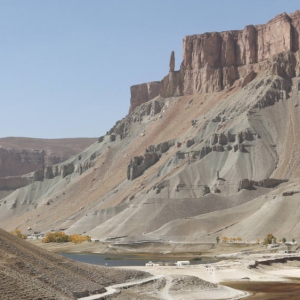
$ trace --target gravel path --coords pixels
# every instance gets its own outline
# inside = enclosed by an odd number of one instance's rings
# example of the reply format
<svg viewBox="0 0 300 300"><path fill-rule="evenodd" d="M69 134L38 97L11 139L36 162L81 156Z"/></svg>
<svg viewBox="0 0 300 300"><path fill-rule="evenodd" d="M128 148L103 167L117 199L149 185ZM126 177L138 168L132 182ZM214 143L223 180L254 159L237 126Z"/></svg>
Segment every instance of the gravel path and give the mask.
<svg viewBox="0 0 300 300"><path fill-rule="evenodd" d="M173 300L173 298L169 295L169 291L172 283L172 277L170 276L164 276L166 280L166 284L161 294L161 296L162 296L164 300Z"/></svg>
<svg viewBox="0 0 300 300"><path fill-rule="evenodd" d="M107 290L105 293L97 294L81 298L78 298L78 300L97 300L114 294L118 292L118 289L123 289L121 288L132 286L141 284L159 279L165 276L161 275L155 275L157 276L152 276L141 280L137 280L125 283L119 284L114 285L106 287L106 291ZM171 280L168 280L169 282L169 287L171 283ZM171 298L164 298L169 300L172 300L172 298ZM169 278L167 279L171 279L170 276L166 276Z"/></svg>

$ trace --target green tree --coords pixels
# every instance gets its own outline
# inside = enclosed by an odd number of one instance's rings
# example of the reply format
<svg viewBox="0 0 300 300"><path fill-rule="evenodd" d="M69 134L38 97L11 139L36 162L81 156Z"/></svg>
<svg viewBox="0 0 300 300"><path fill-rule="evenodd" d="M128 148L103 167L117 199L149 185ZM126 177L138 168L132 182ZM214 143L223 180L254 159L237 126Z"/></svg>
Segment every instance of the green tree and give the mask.
<svg viewBox="0 0 300 300"><path fill-rule="evenodd" d="M295 239L292 239L292 242L295 243Z"/></svg>
<svg viewBox="0 0 300 300"><path fill-rule="evenodd" d="M264 240L263 244L265 245L272 244L272 242L275 238L276 241L276 238L272 235L274 234L267 234L267 235Z"/></svg>
<svg viewBox="0 0 300 300"><path fill-rule="evenodd" d="M286 238L282 238L282 243L286 243Z"/></svg>
<svg viewBox="0 0 300 300"><path fill-rule="evenodd" d="M219 237L216 237L216 242L219 243L220 239Z"/></svg>

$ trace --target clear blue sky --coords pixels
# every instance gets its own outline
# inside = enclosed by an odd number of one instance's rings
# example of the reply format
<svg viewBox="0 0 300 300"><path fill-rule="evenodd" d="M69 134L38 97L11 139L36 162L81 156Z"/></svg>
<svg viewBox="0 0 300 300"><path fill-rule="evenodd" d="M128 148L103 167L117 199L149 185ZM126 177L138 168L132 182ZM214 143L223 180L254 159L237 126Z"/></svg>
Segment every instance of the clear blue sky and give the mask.
<svg viewBox="0 0 300 300"><path fill-rule="evenodd" d="M19 136L46 138L81 137L97 137L106 133L116 122L127 114L129 107L131 85L162 79L168 73L170 52L175 51L177 69L181 62L183 36L211 31L221 31L233 29L243 29L246 25L265 23L278 14L284 12L290 13L300 8L299 0L145 0L0 0L0 137Z"/></svg>

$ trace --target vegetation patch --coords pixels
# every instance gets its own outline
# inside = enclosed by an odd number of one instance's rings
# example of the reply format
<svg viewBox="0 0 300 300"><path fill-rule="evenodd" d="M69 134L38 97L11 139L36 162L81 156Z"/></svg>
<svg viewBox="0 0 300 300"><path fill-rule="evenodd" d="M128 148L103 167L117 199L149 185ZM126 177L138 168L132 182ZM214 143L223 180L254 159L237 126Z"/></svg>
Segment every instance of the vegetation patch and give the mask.
<svg viewBox="0 0 300 300"><path fill-rule="evenodd" d="M45 237L43 238L42 242L45 243L53 243L72 242L76 244L78 244L87 241L87 242L91 242L91 240L90 236L85 236L77 234L70 235L70 236L64 233L65 232L58 231L60 232L47 233Z"/></svg>

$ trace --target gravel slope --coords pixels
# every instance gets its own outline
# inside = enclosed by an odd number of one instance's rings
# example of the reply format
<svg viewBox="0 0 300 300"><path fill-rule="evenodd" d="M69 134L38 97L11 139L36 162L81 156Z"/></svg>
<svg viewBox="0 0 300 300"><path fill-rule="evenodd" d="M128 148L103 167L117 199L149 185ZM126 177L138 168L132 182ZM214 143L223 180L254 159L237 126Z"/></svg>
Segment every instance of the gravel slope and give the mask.
<svg viewBox="0 0 300 300"><path fill-rule="evenodd" d="M136 271L117 270L75 262L53 253L50 253L25 241L15 237L8 233L0 229L0 290L1 300L9 300L13 299L24 300L53 299L53 300L66 299L73 299L104 291L104 286L125 282L131 279L143 278L147 276L147 273Z"/></svg>

